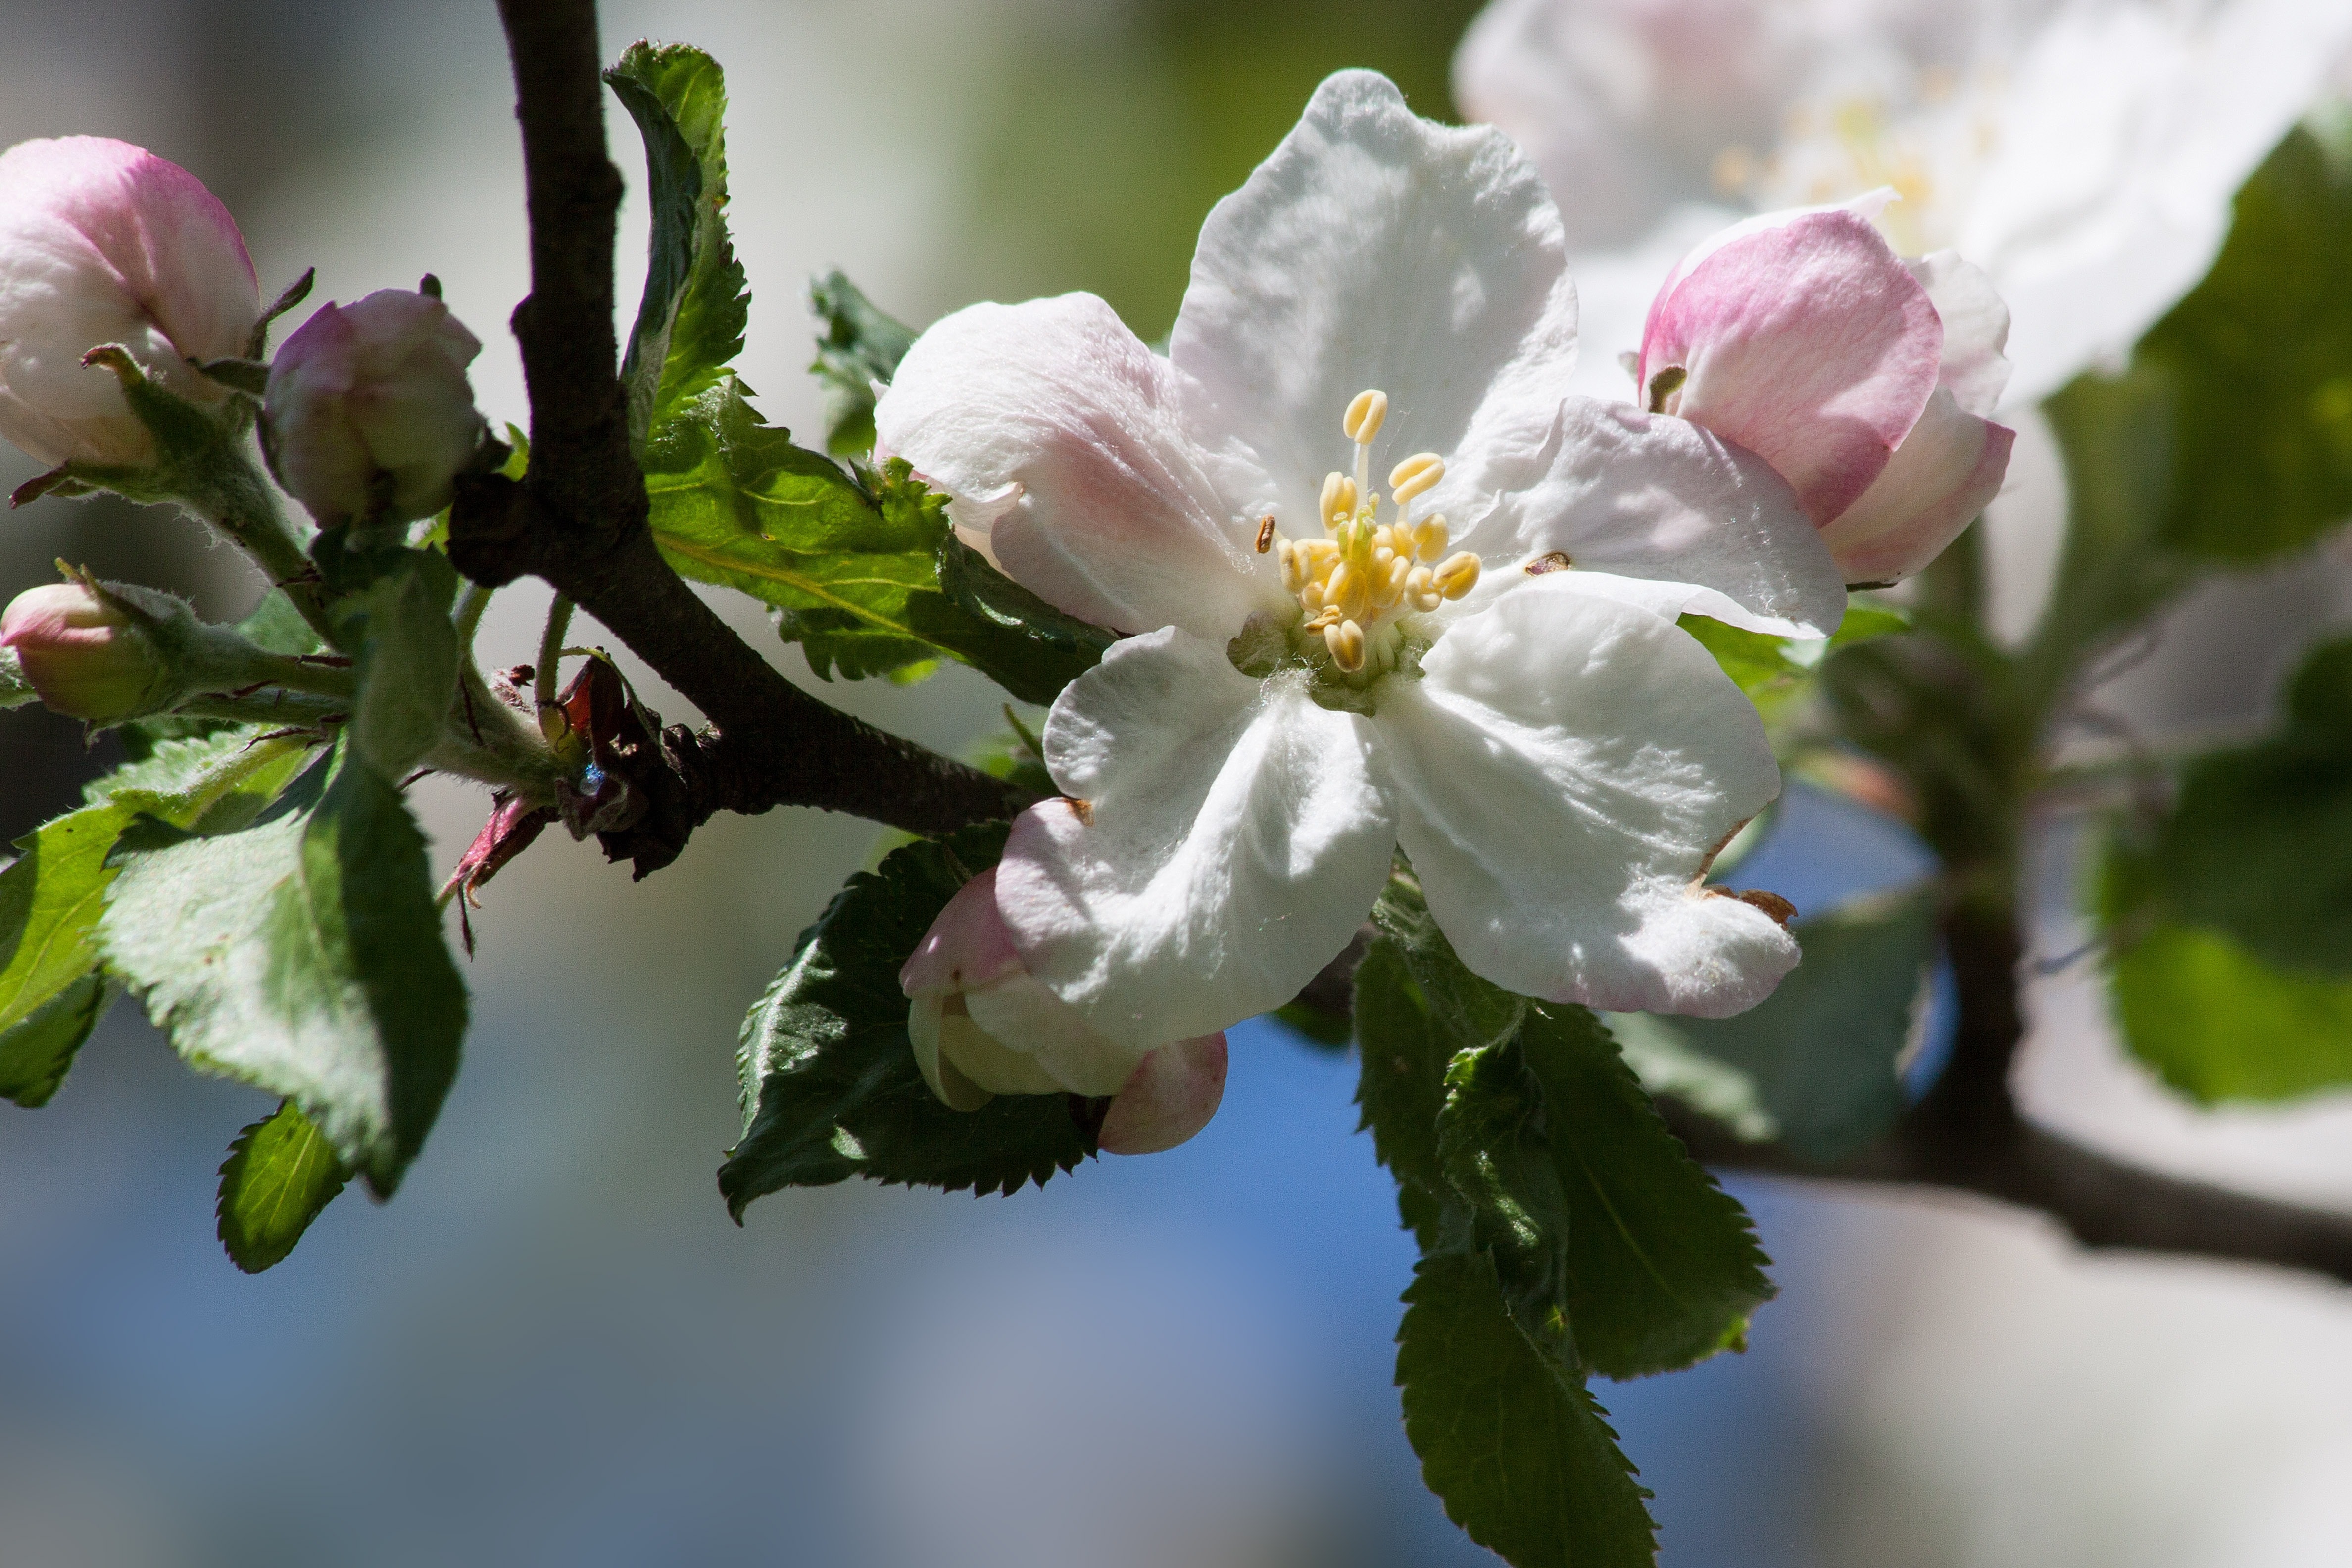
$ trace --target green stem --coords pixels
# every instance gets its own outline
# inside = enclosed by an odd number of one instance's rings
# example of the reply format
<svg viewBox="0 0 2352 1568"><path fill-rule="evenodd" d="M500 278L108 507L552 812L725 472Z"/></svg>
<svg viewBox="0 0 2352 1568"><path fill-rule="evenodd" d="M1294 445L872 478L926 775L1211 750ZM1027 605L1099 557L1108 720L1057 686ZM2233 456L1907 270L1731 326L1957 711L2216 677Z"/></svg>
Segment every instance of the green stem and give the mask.
<svg viewBox="0 0 2352 1568"><path fill-rule="evenodd" d="M320 728L331 722L340 722L350 714L350 701L274 689L247 696L211 695L191 698L171 710L174 717L204 718L279 728Z"/></svg>
<svg viewBox="0 0 2352 1568"><path fill-rule="evenodd" d="M272 584L283 590L309 625L329 647L340 646L327 609L323 586L310 558L303 532L287 515L273 487L249 459L239 454L235 462L225 462L208 476L212 481L202 493L188 497L184 504L226 536L258 564Z"/></svg>
<svg viewBox="0 0 2352 1568"><path fill-rule="evenodd" d="M551 727L548 714L558 703L560 661L574 608L573 600L559 590L551 603L534 671L534 704L542 733L551 744L560 735L560 727Z"/></svg>

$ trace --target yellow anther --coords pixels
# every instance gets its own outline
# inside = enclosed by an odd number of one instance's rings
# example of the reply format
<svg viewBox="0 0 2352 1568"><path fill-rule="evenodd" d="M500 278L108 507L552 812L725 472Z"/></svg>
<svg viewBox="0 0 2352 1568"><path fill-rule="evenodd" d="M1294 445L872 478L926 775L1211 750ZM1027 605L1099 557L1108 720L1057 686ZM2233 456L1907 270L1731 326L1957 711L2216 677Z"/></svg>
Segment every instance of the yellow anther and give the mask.
<svg viewBox="0 0 2352 1568"><path fill-rule="evenodd" d="M1296 595L1302 590L1307 580L1305 563L1297 548L1291 540L1284 539L1276 542L1276 553L1285 592Z"/></svg>
<svg viewBox="0 0 2352 1568"><path fill-rule="evenodd" d="M1319 580L1309 577L1298 591L1299 600L1303 609L1310 616L1323 609L1325 602L1325 584Z"/></svg>
<svg viewBox="0 0 2352 1568"><path fill-rule="evenodd" d="M1412 532L1414 548L1412 552L1422 562L1433 564L1444 556L1450 539L1450 532L1444 514L1433 514L1412 528Z"/></svg>
<svg viewBox="0 0 2352 1568"><path fill-rule="evenodd" d="M1372 600L1377 608L1385 610L1395 606L1403 595L1407 580L1413 568L1409 560L1391 555L1373 580Z"/></svg>
<svg viewBox="0 0 2352 1568"><path fill-rule="evenodd" d="M1444 599L1459 600L1475 589L1481 574L1481 563L1477 556L1466 552L1459 552L1448 558L1433 570L1433 584Z"/></svg>
<svg viewBox="0 0 2352 1568"><path fill-rule="evenodd" d="M1386 394L1377 389L1367 389L1357 395L1349 404L1343 419L1343 432L1349 440L1359 445L1368 445L1374 439L1384 422L1389 402Z"/></svg>
<svg viewBox="0 0 2352 1568"><path fill-rule="evenodd" d="M1370 564L1375 574L1383 575L1387 573L1390 563L1396 559L1396 553L1383 539L1376 536L1374 547L1370 552Z"/></svg>
<svg viewBox="0 0 2352 1568"><path fill-rule="evenodd" d="M1339 526L1352 519L1358 505L1358 487L1352 479L1337 471L1331 471L1323 482L1319 504L1319 516L1326 525L1336 531Z"/></svg>
<svg viewBox="0 0 2352 1568"><path fill-rule="evenodd" d="M1323 601L1325 605L1338 607L1343 616L1351 620L1364 619L1370 608L1370 584L1364 572L1356 562L1344 560L1334 567L1324 585Z"/></svg>
<svg viewBox="0 0 2352 1568"><path fill-rule="evenodd" d="M1446 468L1441 458L1432 453L1422 453L1407 458L1391 471L1390 483L1396 504L1401 509L1412 500L1437 484L1444 477Z"/></svg>
<svg viewBox="0 0 2352 1568"><path fill-rule="evenodd" d="M1444 601L1444 595L1433 584L1433 574L1429 567L1414 566L1410 569L1404 584L1403 599L1413 610L1424 613L1433 611Z"/></svg>
<svg viewBox="0 0 2352 1568"><path fill-rule="evenodd" d="M1339 668L1350 674L1359 671L1364 667L1366 647L1364 633L1360 624L1352 617L1322 627L1328 651Z"/></svg>
<svg viewBox="0 0 2352 1568"><path fill-rule="evenodd" d="M1305 621L1306 629L1318 631L1339 625L1344 618L1336 608L1325 608Z"/></svg>

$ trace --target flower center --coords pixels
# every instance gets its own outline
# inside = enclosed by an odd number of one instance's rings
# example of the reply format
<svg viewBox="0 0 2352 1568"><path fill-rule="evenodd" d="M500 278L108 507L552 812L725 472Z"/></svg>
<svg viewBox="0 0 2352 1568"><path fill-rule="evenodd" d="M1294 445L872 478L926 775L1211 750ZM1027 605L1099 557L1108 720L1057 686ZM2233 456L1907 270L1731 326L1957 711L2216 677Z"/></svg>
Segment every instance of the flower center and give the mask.
<svg viewBox="0 0 2352 1568"><path fill-rule="evenodd" d="M1388 411L1384 392L1369 388L1351 400L1342 419L1342 433L1354 446L1352 474L1333 469L1323 481L1318 508L1324 536L1301 540L1275 537L1285 590L1296 595L1303 615L1300 631L1319 634L1332 664L1349 675L1384 668L1400 656L1402 617L1463 597L1476 585L1481 562L1469 552L1446 552L1451 534L1442 513L1412 519L1410 505L1443 479L1445 463L1434 453L1415 454L1396 464L1389 474L1391 517L1383 522L1380 498L1370 484L1370 451Z"/></svg>
<svg viewBox="0 0 2352 1568"><path fill-rule="evenodd" d="M1774 153L1761 161L1745 147L1727 147L1715 161L1714 180L1726 194L1748 196L1762 209L1828 204L1884 185L1893 187L1902 198L1876 220L1900 255L1920 255L1955 243L1965 207L1999 144L1999 108L2005 80L1990 68L1963 76L1944 66L1919 69L1902 93L1827 95L1800 103L1790 112Z"/></svg>

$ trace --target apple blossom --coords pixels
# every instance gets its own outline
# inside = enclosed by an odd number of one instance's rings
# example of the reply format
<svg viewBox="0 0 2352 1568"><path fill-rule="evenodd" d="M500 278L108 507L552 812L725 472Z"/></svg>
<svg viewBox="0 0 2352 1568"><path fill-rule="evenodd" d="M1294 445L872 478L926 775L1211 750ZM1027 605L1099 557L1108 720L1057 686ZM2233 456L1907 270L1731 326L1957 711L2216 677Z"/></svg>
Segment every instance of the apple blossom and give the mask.
<svg viewBox="0 0 2352 1568"><path fill-rule="evenodd" d="M1993 0L1876 0L1865 5L1762 4L1759 0L1495 0L1467 33L1454 66L1457 100L1523 142L1578 227L1579 260L1601 343L1610 353L1633 347L1642 305L1666 259L1749 208L1825 204L1890 185L1903 197L1880 219L1904 254L1956 249L1984 268L2014 313L2012 399L2035 403L2085 368L2118 357L2210 268L2228 227L2231 195L2352 53L2352 0L2079 0L2021 7ZM1598 389L1610 373L1595 357L1586 384Z"/></svg>
<svg viewBox="0 0 2352 1568"><path fill-rule="evenodd" d="M1437 919L1471 968L1517 993L1619 1008L1727 1015L1759 1000L1796 960L1795 945L1769 914L1702 885L1714 850L1778 792L1778 773L1753 707L1673 617L1692 609L1756 627L1826 632L1843 615L1843 582L1788 485L1759 458L1685 421L1560 395L1575 350L1575 303L1558 215L1533 168L1501 133L1421 121L1382 77L1352 71L1327 79L1284 144L1207 219L1167 358L1153 355L1100 300L1084 295L958 311L919 338L876 410L880 442L947 492L956 526L1010 575L1061 609L1129 634L1061 694L1045 721L1045 761L1065 797L1024 813L997 870L994 899L1025 973L1129 1050L1216 1029L1289 999L1357 931L1402 845Z"/></svg>
<svg viewBox="0 0 2352 1568"><path fill-rule="evenodd" d="M2005 383L2007 312L1983 273L1948 251L1906 265L1868 221L1893 194L1882 191L1843 206L1759 215L1709 239L1675 266L1651 305L1634 374L1646 407L1693 421L1764 457L1793 487L1849 582L1889 582L1923 567L1980 512L2000 488L2015 433L1987 419Z"/></svg>
<svg viewBox="0 0 2352 1568"><path fill-rule="evenodd" d="M268 452L280 480L322 522L345 518L374 522L403 522L431 516L450 503L453 478L474 458L487 432L465 373L482 346L436 295L385 289L345 307L327 303L288 338L271 366L265 399Z"/></svg>
<svg viewBox="0 0 2352 1568"><path fill-rule="evenodd" d="M44 464L143 465L154 458L153 437L131 410L116 376L82 362L92 348L119 343L154 381L197 404L219 404L230 394L187 363L244 355L260 310L257 277L237 226L224 206L186 170L134 146L102 137L77 136L20 142L0 156L0 434Z"/></svg>
<svg viewBox="0 0 2352 1568"><path fill-rule="evenodd" d="M1109 1040L1090 1027L1083 1016L1027 973L997 905L994 867L971 879L950 899L901 971L900 985L910 999L908 1031L919 1069L935 1094L953 1109L971 1111L1000 1094L1071 1093L1112 1100L1097 1138L1100 1147L1117 1153L1152 1152L1183 1142L1208 1122L1221 1101L1227 1064L1226 1043L1221 1032L1138 1050Z"/></svg>

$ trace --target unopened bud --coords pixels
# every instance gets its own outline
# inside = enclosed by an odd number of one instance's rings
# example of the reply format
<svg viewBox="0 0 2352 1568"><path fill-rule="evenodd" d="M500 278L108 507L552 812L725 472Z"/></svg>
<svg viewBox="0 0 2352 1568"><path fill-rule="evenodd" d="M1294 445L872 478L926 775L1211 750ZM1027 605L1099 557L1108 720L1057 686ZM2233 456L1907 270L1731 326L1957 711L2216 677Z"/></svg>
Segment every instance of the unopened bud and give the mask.
<svg viewBox="0 0 2352 1568"><path fill-rule="evenodd" d="M69 582L37 587L18 595L0 616L0 642L15 653L29 683L46 705L57 711L97 724L111 723L160 710L177 695L177 680L160 651L132 615L84 582Z"/></svg>
<svg viewBox="0 0 2352 1568"><path fill-rule="evenodd" d="M431 516L450 502L454 478L474 459L487 433L465 373L481 345L436 297L388 289L345 307L324 306L289 338L272 364L265 399L269 456L281 482L322 522L342 520L395 524Z"/></svg>

